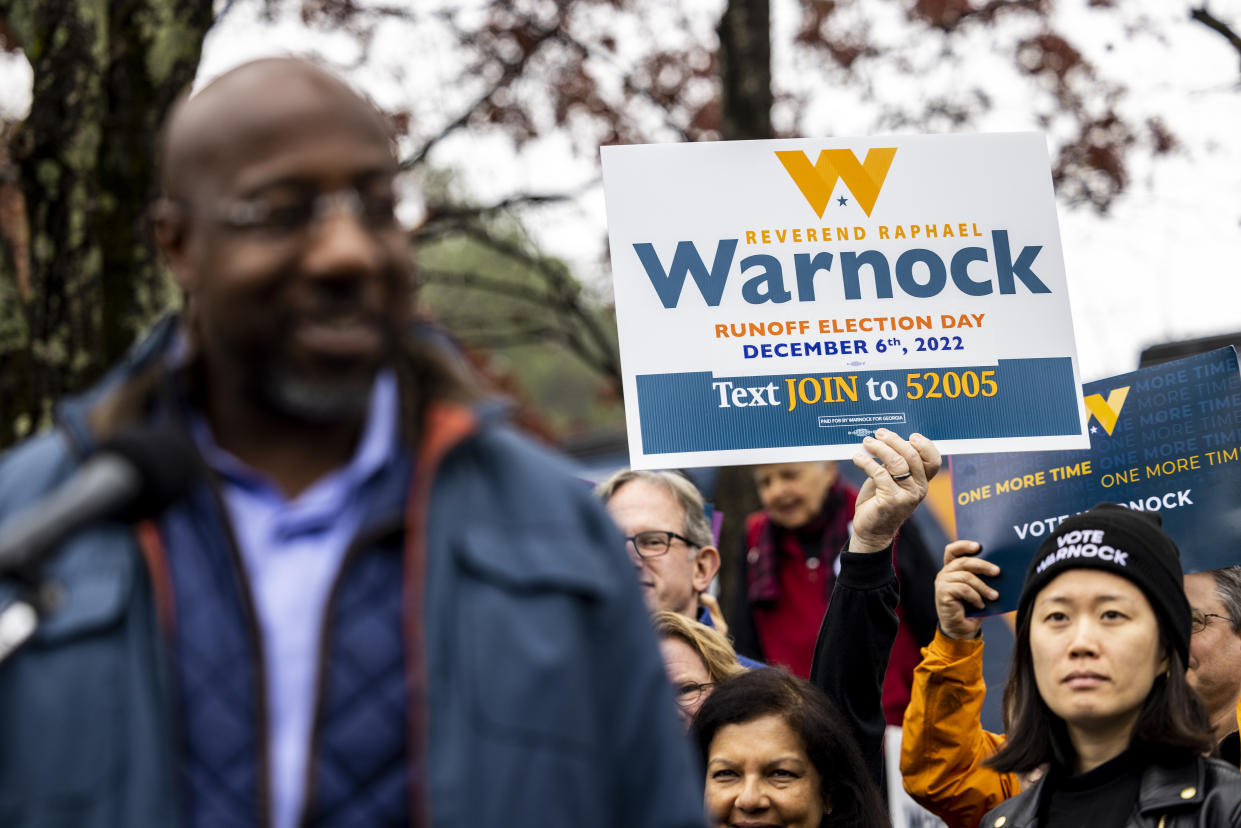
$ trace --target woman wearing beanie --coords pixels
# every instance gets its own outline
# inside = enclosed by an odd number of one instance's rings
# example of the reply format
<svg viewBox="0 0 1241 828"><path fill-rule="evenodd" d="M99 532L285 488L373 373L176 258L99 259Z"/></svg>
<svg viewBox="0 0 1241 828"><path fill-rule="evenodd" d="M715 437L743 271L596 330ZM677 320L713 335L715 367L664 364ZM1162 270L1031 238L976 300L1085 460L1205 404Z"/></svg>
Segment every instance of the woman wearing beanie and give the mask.
<svg viewBox="0 0 1241 828"><path fill-rule="evenodd" d="M1212 745L1211 727L1201 702L1184 679L1190 639L1190 609L1183 593L1179 551L1154 514L1129 510L1114 504L1102 504L1062 522L1034 555L1019 601L1016 640L1005 698L1007 741L989 762L999 771L1025 773L1047 764L1048 772L1036 785L992 810L981 824L987 828L1058 828L1062 826L1180 828L1191 826L1241 827L1241 774L1222 762L1204 757Z"/></svg>

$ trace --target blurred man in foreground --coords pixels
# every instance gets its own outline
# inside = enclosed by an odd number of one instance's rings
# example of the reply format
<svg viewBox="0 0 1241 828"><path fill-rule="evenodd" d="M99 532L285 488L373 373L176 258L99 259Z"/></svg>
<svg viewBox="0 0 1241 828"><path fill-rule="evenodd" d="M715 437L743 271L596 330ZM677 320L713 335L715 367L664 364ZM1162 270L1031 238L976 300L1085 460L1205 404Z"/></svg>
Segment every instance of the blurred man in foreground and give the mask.
<svg viewBox="0 0 1241 828"><path fill-rule="evenodd" d="M70 475L88 449L128 424L162 422L192 435L206 475L186 500L137 530L111 523L73 537L44 573L62 598L33 641L0 668L0 823L6 826L345 825L475 826L699 825L702 801L648 620L608 516L559 464L496 422L469 381L428 335L410 334L410 249L395 216L393 140L384 117L337 78L304 62L281 59L253 62L222 76L176 109L166 129L163 198L153 216L157 241L186 300L183 315L165 320L98 389L61 407L59 428L18 448L0 466L0 519L15 512ZM1 606L19 587L0 580Z"/></svg>

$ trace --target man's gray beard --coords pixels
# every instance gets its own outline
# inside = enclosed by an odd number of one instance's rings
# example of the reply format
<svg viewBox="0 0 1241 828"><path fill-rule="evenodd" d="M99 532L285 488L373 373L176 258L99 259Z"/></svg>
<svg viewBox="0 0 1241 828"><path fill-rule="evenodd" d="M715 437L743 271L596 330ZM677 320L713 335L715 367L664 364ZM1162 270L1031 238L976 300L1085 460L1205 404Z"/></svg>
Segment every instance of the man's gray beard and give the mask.
<svg viewBox="0 0 1241 828"><path fill-rule="evenodd" d="M296 420L315 425L329 425L362 419L367 413L376 371L369 371L365 381L337 382L308 382L287 371L274 369L260 393L267 404L278 412Z"/></svg>

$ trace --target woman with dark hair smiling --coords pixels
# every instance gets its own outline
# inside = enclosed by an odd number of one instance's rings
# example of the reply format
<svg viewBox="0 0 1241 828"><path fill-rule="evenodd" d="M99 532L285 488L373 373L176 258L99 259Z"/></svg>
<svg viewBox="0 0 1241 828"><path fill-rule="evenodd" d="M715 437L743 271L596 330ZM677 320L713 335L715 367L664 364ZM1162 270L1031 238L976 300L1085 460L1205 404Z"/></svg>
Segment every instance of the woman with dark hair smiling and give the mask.
<svg viewBox="0 0 1241 828"><path fill-rule="evenodd" d="M898 529L927 495L928 481L937 473L942 459L931 440L913 433L907 441L885 428L864 439L852 462L868 476L857 497L852 528L842 559L841 577L835 589L874 595L834 598L819 636L811 672L846 710L846 720L821 689L778 668L760 668L722 682L702 704L689 730L701 753L706 770L705 799L711 825L721 828L886 828L889 824L874 778L880 778L879 743L883 728L880 688L896 623L892 548ZM840 618L842 605L858 609L859 630L851 633ZM841 639L850 633L861 641L849 645ZM857 745L860 738L868 745L865 757Z"/></svg>
<svg viewBox="0 0 1241 828"><path fill-rule="evenodd" d="M885 828L889 823L878 791L871 779L848 725L819 688L776 667L751 671L720 684L700 708L689 730L706 766L705 801L711 826L758 826L784 828Z"/></svg>
<svg viewBox="0 0 1241 828"><path fill-rule="evenodd" d="M1005 697L1007 741L989 762L997 771L1025 773L1047 763L1049 770L1038 784L996 807L981 823L989 828L1047 828L1070 825L1097 828L1216 826L1241 826L1241 774L1221 761L1204 758L1213 745L1211 726L1200 699L1185 681L1191 621L1176 544L1162 531L1158 515L1130 510L1114 504L1103 504L1063 521L1034 555L1019 602L1016 641Z"/></svg>

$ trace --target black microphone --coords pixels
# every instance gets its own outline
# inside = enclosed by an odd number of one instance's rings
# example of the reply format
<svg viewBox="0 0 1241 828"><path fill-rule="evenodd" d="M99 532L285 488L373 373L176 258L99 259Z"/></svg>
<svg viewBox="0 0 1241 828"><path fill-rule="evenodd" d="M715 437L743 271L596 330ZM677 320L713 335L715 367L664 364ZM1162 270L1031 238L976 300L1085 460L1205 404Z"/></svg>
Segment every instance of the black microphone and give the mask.
<svg viewBox="0 0 1241 828"><path fill-rule="evenodd" d="M185 433L170 426L134 428L122 431L105 443L74 473L54 490L0 525L0 574L26 571L73 534L90 525L105 520L131 522L155 516L188 493L200 474L201 461L191 440Z"/></svg>

